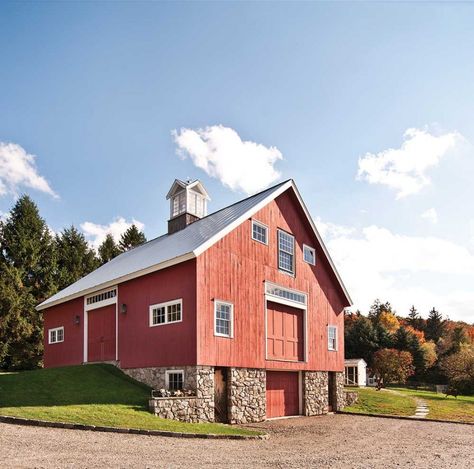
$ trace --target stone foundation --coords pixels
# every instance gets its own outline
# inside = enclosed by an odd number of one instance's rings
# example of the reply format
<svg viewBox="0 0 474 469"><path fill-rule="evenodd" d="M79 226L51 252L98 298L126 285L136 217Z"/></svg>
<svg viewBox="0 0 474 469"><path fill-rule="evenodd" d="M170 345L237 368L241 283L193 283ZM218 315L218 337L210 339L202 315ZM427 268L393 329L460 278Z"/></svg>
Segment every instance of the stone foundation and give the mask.
<svg viewBox="0 0 474 469"><path fill-rule="evenodd" d="M318 371L305 371L303 379L303 414L307 416L311 416L324 414L328 412L328 372Z"/></svg>
<svg viewBox="0 0 474 469"><path fill-rule="evenodd" d="M336 375L336 386L335 395L336 399L335 401L336 405L336 409L334 409L335 411L340 410L342 410L346 404L345 405L346 400L345 398L344 383L344 372L337 372Z"/></svg>
<svg viewBox="0 0 474 469"><path fill-rule="evenodd" d="M214 422L214 399L202 399L195 396L192 397L158 398L151 398L149 401L149 410L157 416L163 418L172 419L190 423L205 422Z"/></svg>
<svg viewBox="0 0 474 469"><path fill-rule="evenodd" d="M228 392L228 403L229 407L228 411L229 423L235 424L239 424L264 421L266 417L266 371L263 369L233 368L229 369Z"/></svg>
<svg viewBox="0 0 474 469"><path fill-rule="evenodd" d="M166 389L166 370L184 370L184 389L196 392L197 388L196 378L197 374L197 366L170 366L168 367L157 367L135 368L121 369L124 373L137 380L148 385L154 389Z"/></svg>
<svg viewBox="0 0 474 469"><path fill-rule="evenodd" d="M350 406L358 401L359 394L355 391L344 391L344 406Z"/></svg>

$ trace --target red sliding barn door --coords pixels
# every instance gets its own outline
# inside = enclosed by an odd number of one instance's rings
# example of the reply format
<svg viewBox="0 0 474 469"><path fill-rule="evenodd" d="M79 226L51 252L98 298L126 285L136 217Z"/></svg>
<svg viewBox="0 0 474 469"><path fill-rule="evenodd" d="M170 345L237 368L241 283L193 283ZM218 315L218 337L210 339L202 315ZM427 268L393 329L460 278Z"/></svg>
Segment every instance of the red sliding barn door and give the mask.
<svg viewBox="0 0 474 469"><path fill-rule="evenodd" d="M303 317L304 311L296 308L281 304L272 302L267 302L267 359L279 359L295 361L304 361L304 338Z"/></svg>
<svg viewBox="0 0 474 469"><path fill-rule="evenodd" d="M88 362L111 361L116 359L116 304L88 311Z"/></svg>
<svg viewBox="0 0 474 469"><path fill-rule="evenodd" d="M299 415L299 397L298 372L274 372L267 371L266 380L266 414L267 418L287 416Z"/></svg>

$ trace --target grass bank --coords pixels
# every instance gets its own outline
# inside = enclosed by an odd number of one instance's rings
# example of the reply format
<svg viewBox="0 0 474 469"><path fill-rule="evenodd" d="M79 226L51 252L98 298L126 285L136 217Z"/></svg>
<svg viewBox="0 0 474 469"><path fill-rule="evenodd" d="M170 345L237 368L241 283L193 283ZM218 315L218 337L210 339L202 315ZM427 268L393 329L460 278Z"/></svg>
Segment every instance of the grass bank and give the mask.
<svg viewBox="0 0 474 469"><path fill-rule="evenodd" d="M191 424L156 417L147 411L150 388L128 377L112 365L98 364L96 365L77 366L12 373L0 373L0 415L69 423L74 423L101 426L207 434L250 435L259 433L250 430L228 425L209 423Z"/></svg>
<svg viewBox="0 0 474 469"><path fill-rule="evenodd" d="M416 403L415 399L409 396L401 396L384 389L380 391L368 387L366 388L346 388L358 392L359 396L358 402L348 407L344 408L344 411L355 413L381 414L386 415L409 416L414 414L416 409Z"/></svg>

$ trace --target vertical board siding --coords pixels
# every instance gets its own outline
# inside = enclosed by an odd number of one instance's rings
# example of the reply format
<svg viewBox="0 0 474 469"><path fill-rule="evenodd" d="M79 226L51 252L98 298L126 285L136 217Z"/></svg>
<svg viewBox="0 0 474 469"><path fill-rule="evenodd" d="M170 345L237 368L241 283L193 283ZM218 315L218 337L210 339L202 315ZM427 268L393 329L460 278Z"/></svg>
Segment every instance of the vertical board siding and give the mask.
<svg viewBox="0 0 474 469"><path fill-rule="evenodd" d="M120 365L124 368L191 365L196 363L196 260L192 260L134 279L119 285L118 295L119 317L119 337L118 344ZM182 321L150 327L149 322L149 306L182 298ZM120 313L122 304L126 304L127 314Z"/></svg>
<svg viewBox="0 0 474 469"><path fill-rule="evenodd" d="M286 191L252 217L268 226L268 246L253 240L251 236L251 219L247 220L197 258L197 280L199 317L198 324L198 364L206 365L248 367L276 369L301 369L342 371L344 367L343 344L343 309L347 304L343 293L301 209L293 193ZM266 359L264 281L270 281L308 294L307 328L307 362L295 363ZM278 271L277 228L295 235L295 277ZM214 298L234 303L234 335L232 339L214 336ZM338 351L327 351L327 325L338 326ZM316 265L312 266L303 261L303 243L316 249Z"/></svg>
<svg viewBox="0 0 474 469"><path fill-rule="evenodd" d="M113 361L116 359L116 304L111 305L95 309L88 311L88 362Z"/></svg>
<svg viewBox="0 0 474 469"><path fill-rule="evenodd" d="M83 312L84 308L83 297L75 299L47 309L44 313L44 364L45 368L81 364L83 360L84 317ZM49 344L48 330L54 328L64 326L64 342L53 344ZM79 316L79 324L75 324L76 316Z"/></svg>

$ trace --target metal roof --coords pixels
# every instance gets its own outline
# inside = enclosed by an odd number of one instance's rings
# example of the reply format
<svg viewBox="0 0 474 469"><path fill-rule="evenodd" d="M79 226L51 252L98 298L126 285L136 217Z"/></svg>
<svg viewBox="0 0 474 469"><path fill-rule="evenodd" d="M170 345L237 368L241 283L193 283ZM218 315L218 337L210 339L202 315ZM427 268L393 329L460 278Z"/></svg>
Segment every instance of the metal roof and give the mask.
<svg viewBox="0 0 474 469"><path fill-rule="evenodd" d="M134 278L195 258L279 195L289 188L293 188L309 220L348 301L351 305L351 300L345 288L304 204L292 180L288 180L209 215L172 234L165 234L118 256L84 277L49 298L36 307L41 310L66 301L104 289Z"/></svg>

